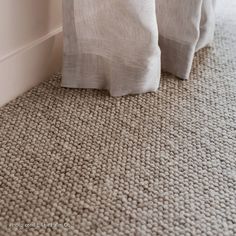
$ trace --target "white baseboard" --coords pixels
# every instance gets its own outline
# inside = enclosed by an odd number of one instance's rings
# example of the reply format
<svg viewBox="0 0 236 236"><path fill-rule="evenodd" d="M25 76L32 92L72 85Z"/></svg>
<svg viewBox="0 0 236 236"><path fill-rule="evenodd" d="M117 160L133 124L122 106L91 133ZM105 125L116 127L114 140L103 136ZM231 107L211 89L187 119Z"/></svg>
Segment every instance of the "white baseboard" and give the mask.
<svg viewBox="0 0 236 236"><path fill-rule="evenodd" d="M38 84L47 78L52 74L61 70L62 60L62 26L34 41L5 55L0 58L0 106L2 106L10 101Z"/></svg>

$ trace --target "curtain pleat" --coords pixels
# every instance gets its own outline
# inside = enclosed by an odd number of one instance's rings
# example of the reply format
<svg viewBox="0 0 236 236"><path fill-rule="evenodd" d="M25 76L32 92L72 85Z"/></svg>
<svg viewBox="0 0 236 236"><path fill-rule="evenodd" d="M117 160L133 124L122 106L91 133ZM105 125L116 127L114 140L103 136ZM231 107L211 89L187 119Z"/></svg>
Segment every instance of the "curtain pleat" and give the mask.
<svg viewBox="0 0 236 236"><path fill-rule="evenodd" d="M161 69L171 73L183 79L187 79L189 76L195 52L212 41L214 30L214 4L215 0L149 0L147 1L139 0L63 0L64 26L64 60L62 86L74 88L84 88L105 89L109 90L112 96L121 96L129 94L135 94L156 91L159 86Z"/></svg>

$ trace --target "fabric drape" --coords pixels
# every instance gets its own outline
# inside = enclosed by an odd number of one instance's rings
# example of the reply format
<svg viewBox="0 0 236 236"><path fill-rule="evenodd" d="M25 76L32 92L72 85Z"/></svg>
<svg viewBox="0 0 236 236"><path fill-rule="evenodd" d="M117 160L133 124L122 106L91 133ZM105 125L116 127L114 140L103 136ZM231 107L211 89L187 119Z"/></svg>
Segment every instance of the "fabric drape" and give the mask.
<svg viewBox="0 0 236 236"><path fill-rule="evenodd" d="M105 89L109 90L112 96L119 96L156 91L159 86L161 69L171 73L183 79L187 79L190 75L194 54L198 50L204 47L212 41L214 32L215 16L214 12L215 0L125 0L63 0L64 24L64 60L62 86L74 88L86 88Z"/></svg>

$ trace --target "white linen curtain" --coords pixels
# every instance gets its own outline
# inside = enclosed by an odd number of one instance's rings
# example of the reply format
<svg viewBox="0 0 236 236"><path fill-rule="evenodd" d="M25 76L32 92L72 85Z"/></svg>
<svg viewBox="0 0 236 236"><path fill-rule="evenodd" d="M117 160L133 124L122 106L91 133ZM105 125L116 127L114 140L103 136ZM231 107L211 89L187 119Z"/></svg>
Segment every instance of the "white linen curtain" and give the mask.
<svg viewBox="0 0 236 236"><path fill-rule="evenodd" d="M155 91L159 88L160 74L161 69L171 73L183 79L187 79L190 73L194 55L196 51L204 47L213 40L215 17L214 10L215 4L215 0L63 0L64 24L64 60L62 86L74 88L86 88L105 89L109 90L112 96L120 96Z"/></svg>

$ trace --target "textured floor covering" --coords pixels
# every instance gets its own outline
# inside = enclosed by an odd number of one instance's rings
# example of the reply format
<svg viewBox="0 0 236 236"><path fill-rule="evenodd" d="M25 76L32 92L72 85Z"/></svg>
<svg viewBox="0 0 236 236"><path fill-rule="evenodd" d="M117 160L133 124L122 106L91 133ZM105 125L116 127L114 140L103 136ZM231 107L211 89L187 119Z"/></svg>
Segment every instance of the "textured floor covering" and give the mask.
<svg viewBox="0 0 236 236"><path fill-rule="evenodd" d="M163 74L160 92L120 98L111 98L106 92L87 90L60 89L60 75L42 84L0 109L0 235L89 235L168 235L236 235L236 106L236 21L233 15L236 8L236 3L231 3L218 20L216 38L213 47L200 51L196 56L190 81L181 81L168 74Z"/></svg>

